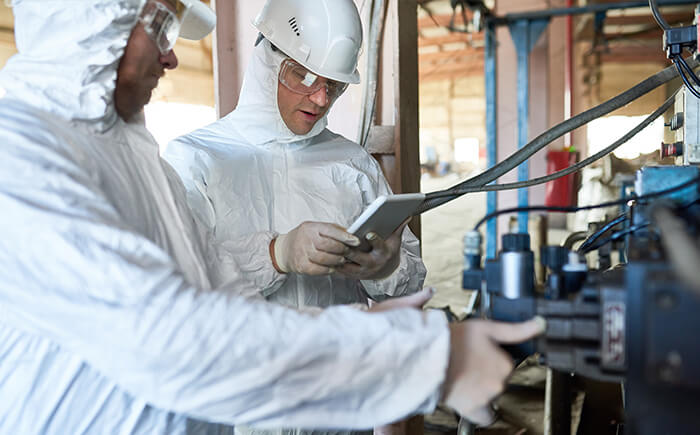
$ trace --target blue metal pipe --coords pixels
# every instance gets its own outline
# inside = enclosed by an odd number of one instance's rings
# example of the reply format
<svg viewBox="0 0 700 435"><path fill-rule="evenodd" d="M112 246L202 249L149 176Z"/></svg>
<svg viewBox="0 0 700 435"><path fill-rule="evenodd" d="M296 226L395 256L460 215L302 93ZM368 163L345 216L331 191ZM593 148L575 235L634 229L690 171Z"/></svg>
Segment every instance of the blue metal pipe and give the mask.
<svg viewBox="0 0 700 435"><path fill-rule="evenodd" d="M517 98L518 120L518 149L522 148L528 143L529 127L529 60L530 48L529 38L530 34L529 30L530 26L530 21L518 21L512 30L513 39L521 43L516 42L517 56ZM528 233L528 212L523 212L518 214L518 231L521 233ZM529 206L529 193L528 189L518 189L518 207L525 207ZM529 162L525 161L518 168L518 181L525 181L529 179Z"/></svg>
<svg viewBox="0 0 700 435"><path fill-rule="evenodd" d="M529 20L525 19L510 24L510 31L517 53L517 98L518 120L518 149L522 148L528 143L529 135L529 64L530 54L534 46L549 23L548 19ZM528 233L528 212L518 213L518 232L523 233ZM529 207L529 191L525 189L518 189L518 207ZM526 160L518 168L518 181L525 181L529 179L529 164Z"/></svg>
<svg viewBox="0 0 700 435"><path fill-rule="evenodd" d="M495 16L487 17L487 22L497 26L509 25L515 22L523 20L534 20L559 16L574 15L578 15L590 13L604 12L610 10L648 7L648 1L627 1L629 2L605 3L593 4L586 6L567 8L559 8L528 12L507 14L501 17ZM697 4L698 0L658 0L659 6L688 5L693 4Z"/></svg>
<svg viewBox="0 0 700 435"><path fill-rule="evenodd" d="M491 24L487 24L485 31L485 80L486 102L487 164L489 168L495 166L498 161L497 136L497 79L496 42L495 27ZM486 259L496 259L498 235L497 219L492 219L487 222L486 233ZM497 192L494 191L487 194L487 213L494 213L497 209Z"/></svg>

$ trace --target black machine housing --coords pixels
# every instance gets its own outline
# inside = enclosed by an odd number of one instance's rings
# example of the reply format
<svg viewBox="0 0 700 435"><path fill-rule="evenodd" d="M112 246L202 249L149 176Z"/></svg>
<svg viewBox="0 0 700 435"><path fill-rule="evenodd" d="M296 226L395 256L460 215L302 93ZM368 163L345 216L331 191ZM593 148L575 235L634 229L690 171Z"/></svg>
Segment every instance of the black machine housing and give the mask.
<svg viewBox="0 0 700 435"><path fill-rule="evenodd" d="M470 233L465 239L465 269L463 275L463 289L480 291L482 315L501 321L522 321L539 314L547 320L547 331L542 337L509 350L516 360L539 352L543 364L553 369L602 381L624 383L625 399L625 433L644 435L700 433L700 386L700 340L694 335L700 331L700 294L680 281L662 246L660 234L650 220L649 211L657 201L631 205L628 225L639 229L624 238L626 262L608 270L588 270L581 256L559 246L543 247L540 260L547 267L548 275L544 287L538 290L535 285L533 258L528 234L508 234L503 237L503 248L497 259L487 260L482 269L478 234ZM639 195L660 190L700 176L698 167L646 167L638 173L635 189ZM697 183L671 196L666 205L680 209L687 225L689 237L694 237L700 227L696 202L700 197L700 191Z"/></svg>

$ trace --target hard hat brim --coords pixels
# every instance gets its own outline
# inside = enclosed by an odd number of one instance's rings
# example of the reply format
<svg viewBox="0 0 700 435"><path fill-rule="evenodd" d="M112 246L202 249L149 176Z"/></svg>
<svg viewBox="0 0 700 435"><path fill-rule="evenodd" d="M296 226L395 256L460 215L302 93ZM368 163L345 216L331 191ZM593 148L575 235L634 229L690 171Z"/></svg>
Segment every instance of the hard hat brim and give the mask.
<svg viewBox="0 0 700 435"><path fill-rule="evenodd" d="M361 77L359 72L356 68L352 74L345 74L334 72L320 70L299 59L293 57L286 53L282 52L285 56L289 56L290 58L318 76L344 83L351 84L359 84L361 81ZM253 24L260 33L273 45L279 49L280 45L275 39L266 34L265 29L260 28L254 21Z"/></svg>

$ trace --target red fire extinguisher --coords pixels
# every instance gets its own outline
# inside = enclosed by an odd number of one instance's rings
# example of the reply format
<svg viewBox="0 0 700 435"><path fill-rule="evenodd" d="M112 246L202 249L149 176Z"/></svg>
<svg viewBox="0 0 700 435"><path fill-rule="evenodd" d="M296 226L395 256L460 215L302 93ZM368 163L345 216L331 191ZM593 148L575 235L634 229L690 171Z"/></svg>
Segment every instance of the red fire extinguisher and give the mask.
<svg viewBox="0 0 700 435"><path fill-rule="evenodd" d="M563 207L574 206L577 198L576 193L577 178L575 173L547 183L545 201L547 206ZM578 153L572 150L563 150L559 151L549 151L547 154L547 173L550 174L566 168L575 164L578 159Z"/></svg>

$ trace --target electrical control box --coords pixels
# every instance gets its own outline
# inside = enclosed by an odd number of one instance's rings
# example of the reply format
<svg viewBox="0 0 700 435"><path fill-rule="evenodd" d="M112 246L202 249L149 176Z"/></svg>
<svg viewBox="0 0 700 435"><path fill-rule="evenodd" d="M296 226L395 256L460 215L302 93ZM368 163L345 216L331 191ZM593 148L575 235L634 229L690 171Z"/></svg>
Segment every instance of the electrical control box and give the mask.
<svg viewBox="0 0 700 435"><path fill-rule="evenodd" d="M700 100L690 93L684 86L676 100L676 113L682 113L682 126L676 130L676 141L683 144L682 161L683 165L700 165Z"/></svg>

